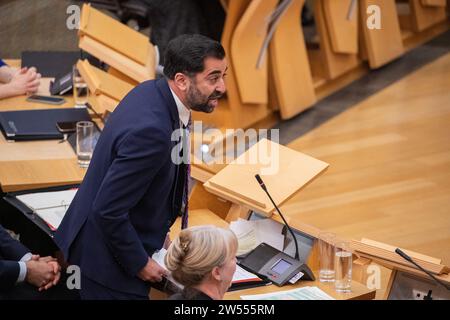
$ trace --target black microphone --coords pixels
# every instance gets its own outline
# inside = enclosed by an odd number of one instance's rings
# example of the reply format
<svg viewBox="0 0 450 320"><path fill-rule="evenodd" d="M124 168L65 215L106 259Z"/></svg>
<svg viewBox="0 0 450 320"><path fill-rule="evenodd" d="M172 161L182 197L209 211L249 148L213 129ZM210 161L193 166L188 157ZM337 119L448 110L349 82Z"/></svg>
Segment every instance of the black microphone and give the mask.
<svg viewBox="0 0 450 320"><path fill-rule="evenodd" d="M441 285L448 290L450 290L450 287L440 280L438 279L427 270L422 267L418 264L408 255L398 248L396 248L395 251L398 254L402 257L407 261L411 263L415 266L420 270L426 274L436 282ZM429 295L431 295L430 292Z"/></svg>
<svg viewBox="0 0 450 320"><path fill-rule="evenodd" d="M284 222L284 223L292 235L295 246L296 251L295 254L295 259L299 260L299 253L297 240L294 233L293 232L289 225L286 221L283 215L273 200L264 183L262 179L259 175L260 174L256 174L255 177L261 187L265 192L274 206Z"/></svg>

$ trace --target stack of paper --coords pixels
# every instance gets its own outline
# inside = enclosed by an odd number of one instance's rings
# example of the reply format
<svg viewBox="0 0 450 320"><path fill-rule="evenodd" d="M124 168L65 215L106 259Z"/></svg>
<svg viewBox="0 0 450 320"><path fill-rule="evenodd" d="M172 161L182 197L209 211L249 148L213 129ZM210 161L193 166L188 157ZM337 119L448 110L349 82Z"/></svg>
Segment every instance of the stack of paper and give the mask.
<svg viewBox="0 0 450 320"><path fill-rule="evenodd" d="M249 220L239 219L230 223L230 228L237 236L239 245L237 255L239 256L247 253L255 248L260 244L264 242L281 251L284 249L284 236L282 233L283 225L271 219Z"/></svg>
<svg viewBox="0 0 450 320"><path fill-rule="evenodd" d="M48 224L50 228L54 231L58 228L78 189L71 189L69 190L26 194L17 196L17 198Z"/></svg>
<svg viewBox="0 0 450 320"><path fill-rule="evenodd" d="M256 281L261 281L263 280L256 275L252 273L247 271L238 265L236 266L236 270L233 276L232 281L233 284L238 283Z"/></svg>
<svg viewBox="0 0 450 320"><path fill-rule="evenodd" d="M271 293L254 295L245 295L241 296L241 299L246 300L336 300L327 294L317 287L311 287L307 286L309 287L304 287L291 290L275 292Z"/></svg>

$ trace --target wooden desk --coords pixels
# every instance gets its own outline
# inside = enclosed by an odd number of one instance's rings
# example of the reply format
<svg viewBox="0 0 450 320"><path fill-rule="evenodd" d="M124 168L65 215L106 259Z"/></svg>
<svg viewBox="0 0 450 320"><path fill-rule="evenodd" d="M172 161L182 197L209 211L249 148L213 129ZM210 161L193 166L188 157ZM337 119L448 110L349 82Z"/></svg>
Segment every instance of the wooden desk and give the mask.
<svg viewBox="0 0 450 320"><path fill-rule="evenodd" d="M352 281L352 292L348 293L337 293L334 288L334 283L322 283L317 280L315 281L300 281L294 285L287 285L280 287L273 285L266 286L230 292L227 292L224 297L225 300L239 300L242 295L264 294L295 289L310 286L316 286L332 297L338 300L371 300L375 298L375 290L368 289L367 287L355 281ZM317 279L318 277L318 272L314 272Z"/></svg>
<svg viewBox="0 0 450 320"><path fill-rule="evenodd" d="M86 169L82 169L78 166L76 156L68 142L60 143L56 140L21 142L8 142L1 133L0 136L0 187L3 192L8 192L63 185L80 183L84 176ZM26 96L19 96L0 100L0 111L8 111L38 109L63 108L71 108L74 104L73 96L65 96L66 102L61 105L54 106L47 104L30 102L26 101ZM44 78L41 82L40 93L45 93L46 87L48 91L49 78ZM20 67L20 60L7 60L6 62L11 66Z"/></svg>

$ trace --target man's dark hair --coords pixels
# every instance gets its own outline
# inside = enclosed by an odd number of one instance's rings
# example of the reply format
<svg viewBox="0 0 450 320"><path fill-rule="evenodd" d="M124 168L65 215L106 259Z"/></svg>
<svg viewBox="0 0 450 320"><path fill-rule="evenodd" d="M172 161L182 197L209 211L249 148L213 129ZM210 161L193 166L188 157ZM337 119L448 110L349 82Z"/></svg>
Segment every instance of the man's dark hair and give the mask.
<svg viewBox="0 0 450 320"><path fill-rule="evenodd" d="M191 76L204 70L204 60L209 57L212 57L221 60L225 57L225 53L224 49L220 43L205 36L198 34L184 34L172 39L168 44L164 57L164 75L173 81L175 74L180 72Z"/></svg>

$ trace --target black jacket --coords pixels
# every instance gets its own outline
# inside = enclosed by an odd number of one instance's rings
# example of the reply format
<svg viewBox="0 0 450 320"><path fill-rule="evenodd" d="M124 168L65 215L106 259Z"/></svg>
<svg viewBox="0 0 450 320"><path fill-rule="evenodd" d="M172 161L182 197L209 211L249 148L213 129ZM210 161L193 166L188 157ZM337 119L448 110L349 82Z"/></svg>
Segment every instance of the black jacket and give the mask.
<svg viewBox="0 0 450 320"><path fill-rule="evenodd" d="M12 238L6 230L0 225L0 291L5 291L9 290L13 288L16 282L19 275L20 269L18 262L23 256L29 252L29 250L19 242Z"/></svg>

